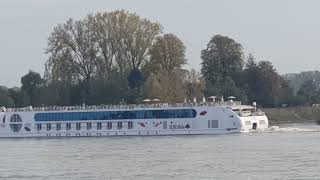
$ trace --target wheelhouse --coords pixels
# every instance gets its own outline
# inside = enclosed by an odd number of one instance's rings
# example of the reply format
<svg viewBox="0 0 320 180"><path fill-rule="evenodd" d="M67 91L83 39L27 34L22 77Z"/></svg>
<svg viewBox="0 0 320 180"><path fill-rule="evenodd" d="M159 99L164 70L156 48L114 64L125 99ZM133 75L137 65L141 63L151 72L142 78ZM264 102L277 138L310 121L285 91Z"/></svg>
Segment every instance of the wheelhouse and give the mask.
<svg viewBox="0 0 320 180"><path fill-rule="evenodd" d="M256 116L265 116L265 113L259 109L255 107L249 106L237 106L233 107L229 107L229 109L231 109L233 111L241 117Z"/></svg>

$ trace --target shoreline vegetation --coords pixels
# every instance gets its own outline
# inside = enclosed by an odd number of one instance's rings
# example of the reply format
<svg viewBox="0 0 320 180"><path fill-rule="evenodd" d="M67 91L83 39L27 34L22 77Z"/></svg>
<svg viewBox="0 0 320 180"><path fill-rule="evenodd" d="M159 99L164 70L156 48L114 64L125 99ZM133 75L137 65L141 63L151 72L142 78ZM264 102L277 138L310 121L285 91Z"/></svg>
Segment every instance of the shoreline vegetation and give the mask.
<svg viewBox="0 0 320 180"><path fill-rule="evenodd" d="M289 107L287 108L263 108L263 110L266 114L269 120L269 124L272 125L282 124L301 123L315 123L320 124L320 108L316 107Z"/></svg>
<svg viewBox="0 0 320 180"><path fill-rule="evenodd" d="M200 69L186 69L185 65L189 63L186 53L187 48L182 40L176 35L169 32L158 22L154 22L137 14L123 10L108 12L98 12L94 14L90 14L80 19L69 18L65 22L56 25L49 36L45 52L48 57L44 66L45 70L43 76L31 70L21 78L21 87L8 88L0 85L0 107L24 107L31 106L35 107L54 106L116 104L140 104L145 99L157 99L161 102L168 103L178 103L200 101L206 97L215 96L220 99L226 99L231 96L235 96L236 100L248 104L255 102L260 106L265 108L290 107L311 105L320 103L320 73L302 73L298 75L291 74L287 76L279 74L271 62L267 60L256 59L251 53L245 51L242 45L230 37L224 35L216 34L211 37L205 47L200 53ZM296 108L291 109L267 110L274 122L280 122L279 117L293 121L304 119L316 119L311 116L305 116Z"/></svg>

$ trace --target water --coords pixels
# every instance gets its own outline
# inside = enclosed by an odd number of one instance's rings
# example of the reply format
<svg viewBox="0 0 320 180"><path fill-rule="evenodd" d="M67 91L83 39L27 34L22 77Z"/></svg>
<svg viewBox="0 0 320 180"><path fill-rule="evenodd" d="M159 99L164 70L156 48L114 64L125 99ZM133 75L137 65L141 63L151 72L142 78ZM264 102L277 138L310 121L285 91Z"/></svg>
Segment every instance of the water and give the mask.
<svg viewBox="0 0 320 180"><path fill-rule="evenodd" d="M280 127L272 127L268 130L263 132L255 132L240 134L220 135L184 136L138 137L84 138L38 139L0 139L0 179L129 179L320 179L320 126L314 125L284 125Z"/></svg>

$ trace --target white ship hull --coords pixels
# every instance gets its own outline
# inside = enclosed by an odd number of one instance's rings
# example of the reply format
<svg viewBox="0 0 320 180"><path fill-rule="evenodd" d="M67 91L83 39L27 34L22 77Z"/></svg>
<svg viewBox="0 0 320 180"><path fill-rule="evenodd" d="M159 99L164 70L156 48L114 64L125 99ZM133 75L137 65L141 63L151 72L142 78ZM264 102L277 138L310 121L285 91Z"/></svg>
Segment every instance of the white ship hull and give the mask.
<svg viewBox="0 0 320 180"><path fill-rule="evenodd" d="M202 106L180 107L171 107L142 108L123 109L123 108L116 109L112 108L100 109L59 110L51 111L46 110L36 111L19 111L11 110L0 113L0 137L17 137L21 138L28 137L75 137L118 136L149 136L172 135L191 135L214 134L219 134L247 132L252 129L261 130L268 128L268 118L263 114L256 115L254 114L247 114L243 116L238 109L234 110L233 107L223 106ZM237 108L243 109L248 108L248 106L238 106Z"/></svg>

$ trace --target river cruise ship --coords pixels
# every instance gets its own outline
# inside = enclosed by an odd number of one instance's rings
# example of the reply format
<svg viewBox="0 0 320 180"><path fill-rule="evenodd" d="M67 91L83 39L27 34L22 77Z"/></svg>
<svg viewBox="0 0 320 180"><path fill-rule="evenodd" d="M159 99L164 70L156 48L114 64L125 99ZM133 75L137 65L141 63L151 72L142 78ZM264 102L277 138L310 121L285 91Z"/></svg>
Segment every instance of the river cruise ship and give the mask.
<svg viewBox="0 0 320 180"><path fill-rule="evenodd" d="M105 136L129 136L133 135L140 136L153 135L151 136L164 135L182 135L205 134L213 134L232 133L247 132L253 130L262 130L268 128L268 119L262 111L253 106L243 105L239 102L208 102L204 103L172 104L159 103L155 104L129 105L72 106L58 107L54 106L52 107L0 108L0 137L72 137Z"/></svg>

